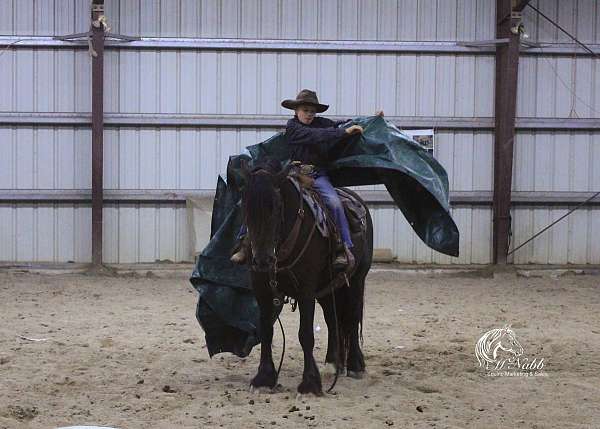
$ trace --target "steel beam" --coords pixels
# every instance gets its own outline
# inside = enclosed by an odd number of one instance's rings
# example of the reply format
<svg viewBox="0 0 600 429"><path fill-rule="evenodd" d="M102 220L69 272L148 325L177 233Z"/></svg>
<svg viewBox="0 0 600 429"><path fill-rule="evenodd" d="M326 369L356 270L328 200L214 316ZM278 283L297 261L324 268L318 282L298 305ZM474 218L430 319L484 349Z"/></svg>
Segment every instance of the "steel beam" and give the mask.
<svg viewBox="0 0 600 429"><path fill-rule="evenodd" d="M103 80L104 38L104 28L99 19L104 16L104 0L93 0L91 17L92 23L91 27L93 54L91 58L92 64L92 264L97 265L102 265L103 235L103 110L103 90L104 84Z"/></svg>
<svg viewBox="0 0 600 429"><path fill-rule="evenodd" d="M105 113L103 121L105 127L117 128L122 127L149 127L153 128L174 127L183 127L200 128L205 127L228 128L263 128L282 129L289 118L287 115L189 114L117 114ZM494 130L494 117L488 117L429 117L407 116L386 116L386 119L403 129L420 128L433 128L437 130ZM90 127L92 117L89 113L17 112L0 112L0 126L47 126ZM600 120L592 118L516 118L516 130L572 131L600 131ZM338 121L348 117L334 116L327 116Z"/></svg>
<svg viewBox="0 0 600 429"><path fill-rule="evenodd" d="M203 198L214 199L215 190L187 190L183 189L161 190L104 190L104 203L117 204L184 204L188 198ZM0 190L0 204L90 204L92 200L92 192L88 189L73 189L69 190ZM511 193L511 206L566 207L573 206L585 201L592 196L594 192L539 192L520 191ZM491 206L493 202L493 191L450 191L450 203L454 206ZM381 190L357 190L358 194L369 204L378 205L394 206L394 202L387 191ZM600 198L588 202L589 206L600 206Z"/></svg>
<svg viewBox="0 0 600 429"><path fill-rule="evenodd" d="M509 44L498 46L496 54L495 129L494 152L493 240L493 263L506 265L509 242L510 220L510 211L515 125L520 38L518 33L514 34L510 29L520 22L518 17L514 17L512 10L512 0L496 0L496 14L498 18L496 34L496 38L509 38Z"/></svg>
<svg viewBox="0 0 600 429"><path fill-rule="evenodd" d="M409 53L481 55L493 55L496 51L496 40L443 42L429 41L416 42L402 41L335 41L244 39L225 39L167 38L142 38L138 41L129 42L105 40L105 49L131 49L222 51L322 52L379 53ZM58 40L52 37L40 36L23 37L17 36L0 36L0 48L23 49L41 48L46 49L88 49L87 41L76 41ZM523 47L522 55L561 55L569 56L575 54L582 57L594 55L572 43L541 43L540 46ZM600 44L589 44L593 52L600 53Z"/></svg>

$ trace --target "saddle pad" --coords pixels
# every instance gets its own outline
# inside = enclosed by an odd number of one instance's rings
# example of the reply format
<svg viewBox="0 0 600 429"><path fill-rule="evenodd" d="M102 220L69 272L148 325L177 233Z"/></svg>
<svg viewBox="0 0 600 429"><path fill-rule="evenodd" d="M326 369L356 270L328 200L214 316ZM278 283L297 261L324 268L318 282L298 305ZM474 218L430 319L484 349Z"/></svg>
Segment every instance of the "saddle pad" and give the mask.
<svg viewBox="0 0 600 429"><path fill-rule="evenodd" d="M348 220L350 229L352 233L358 233L363 231L366 226L366 212L367 208L359 201L355 197L350 191L344 188L335 188L340 198Z"/></svg>

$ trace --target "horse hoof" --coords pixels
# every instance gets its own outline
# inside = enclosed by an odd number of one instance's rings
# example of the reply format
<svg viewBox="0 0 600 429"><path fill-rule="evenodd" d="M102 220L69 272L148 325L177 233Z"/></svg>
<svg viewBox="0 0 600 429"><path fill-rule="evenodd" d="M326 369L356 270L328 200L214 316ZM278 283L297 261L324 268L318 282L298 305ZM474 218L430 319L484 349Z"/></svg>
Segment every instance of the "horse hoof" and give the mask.
<svg viewBox="0 0 600 429"><path fill-rule="evenodd" d="M365 375L365 371L357 371L347 370L347 376L351 378L358 379L363 379Z"/></svg>
<svg viewBox="0 0 600 429"><path fill-rule="evenodd" d="M302 382L298 387L298 392L300 395L307 394L312 394L316 396L323 396L322 387L314 383L308 383Z"/></svg>
<svg viewBox="0 0 600 429"><path fill-rule="evenodd" d="M272 372L268 371L263 371L265 372L260 371L252 380L250 384L255 388L261 388L263 387L271 389L276 386L277 376L274 370Z"/></svg>
<svg viewBox="0 0 600 429"><path fill-rule="evenodd" d="M249 393L256 396L261 395L267 393L272 393L276 392L277 386L281 386L279 383L278 385L272 388L271 387L263 386L258 386L258 387L250 385L250 388Z"/></svg>

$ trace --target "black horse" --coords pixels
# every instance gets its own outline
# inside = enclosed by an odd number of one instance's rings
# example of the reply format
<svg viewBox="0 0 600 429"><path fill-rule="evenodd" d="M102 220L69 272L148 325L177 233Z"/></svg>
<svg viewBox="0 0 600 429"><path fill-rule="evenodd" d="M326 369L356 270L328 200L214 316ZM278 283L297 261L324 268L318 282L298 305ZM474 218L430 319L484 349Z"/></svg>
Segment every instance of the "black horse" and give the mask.
<svg viewBox="0 0 600 429"><path fill-rule="evenodd" d="M331 265L334 246L330 239L315 233L315 219L297 189L287 178L289 167L282 169L279 161L268 161L249 170L245 164L241 170L247 182L241 199L252 252L250 259L251 282L260 310L261 357L258 372L251 382L254 387L275 387L277 375L272 357L273 328L276 312L274 299L283 295L296 299L300 314L299 340L304 353L304 368L302 381L298 387L300 393L322 394L321 377L313 355L314 341L313 325L316 299L322 307L328 328L328 347L325 362L334 364L339 374L346 368L348 376L361 378L365 370L365 363L361 348L365 278L371 266L373 241L372 220L366 209L366 230L363 234L353 238L356 265L345 286L337 288L331 293L324 289L330 287L333 275ZM360 202L364 207L364 202L356 194L352 193Z"/></svg>

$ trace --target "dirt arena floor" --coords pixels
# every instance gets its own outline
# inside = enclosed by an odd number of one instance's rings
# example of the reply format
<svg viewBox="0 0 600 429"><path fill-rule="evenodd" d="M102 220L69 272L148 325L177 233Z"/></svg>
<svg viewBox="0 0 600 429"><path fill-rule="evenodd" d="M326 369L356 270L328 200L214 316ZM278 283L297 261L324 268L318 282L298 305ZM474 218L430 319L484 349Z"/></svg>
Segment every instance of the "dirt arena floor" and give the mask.
<svg viewBox="0 0 600 429"><path fill-rule="evenodd" d="M0 428L51 428L74 425L94 425L124 428L288 427L375 428L381 427L418 428L600 428L600 275L520 273L479 273L399 272L379 264L368 277L364 331L364 348L368 373L362 381L341 376L333 395L297 397L296 388L301 376L302 360L297 338L298 315L285 308L283 320L288 339L288 349L280 380L282 387L274 393L249 392L249 382L258 367L259 347L246 359L221 354L210 360L205 349L203 333L195 318L196 293L187 281L188 271L166 274L142 271L121 275L50 274L0 270ZM475 343L485 332L510 322L526 357L544 360L543 370L539 376L488 376L475 360ZM326 329L319 309L316 325L316 357L321 364L325 357ZM281 351L281 333L276 329L274 351L277 362ZM328 387L333 374L323 372L323 384Z"/></svg>

